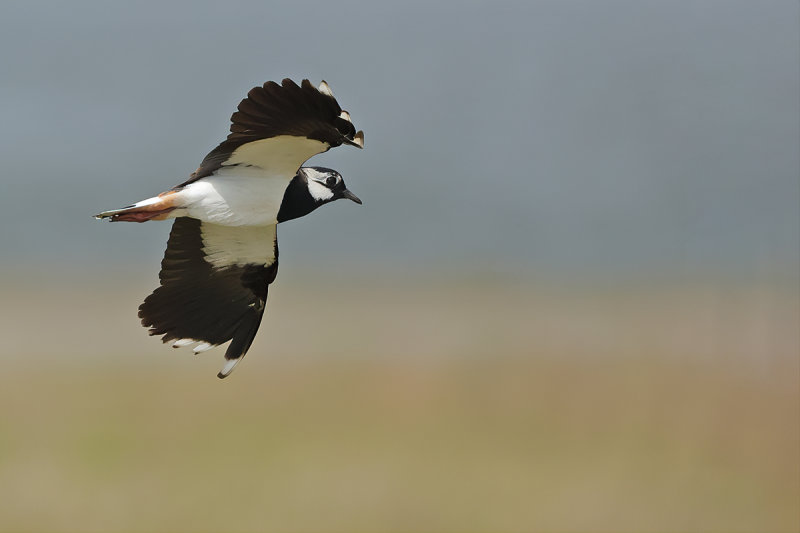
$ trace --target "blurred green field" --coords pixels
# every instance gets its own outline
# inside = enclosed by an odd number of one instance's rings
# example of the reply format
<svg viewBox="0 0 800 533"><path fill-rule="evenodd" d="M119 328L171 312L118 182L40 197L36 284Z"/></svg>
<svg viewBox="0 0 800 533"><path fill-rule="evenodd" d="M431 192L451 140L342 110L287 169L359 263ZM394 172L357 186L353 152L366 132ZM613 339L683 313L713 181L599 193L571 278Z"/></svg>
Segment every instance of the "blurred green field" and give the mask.
<svg viewBox="0 0 800 533"><path fill-rule="evenodd" d="M273 292L263 328L246 360L227 381L215 379L222 360L219 350L197 356L162 346L137 327L134 309L150 283L133 279L122 288L112 281L91 288L76 284L49 287L46 300L31 297L33 288L4 285L2 373L0 377L0 531L762 531L800 530L800 364L798 360L798 298L792 289L695 286L586 292L500 283L431 283L389 288L378 284L324 290L289 284Z"/></svg>

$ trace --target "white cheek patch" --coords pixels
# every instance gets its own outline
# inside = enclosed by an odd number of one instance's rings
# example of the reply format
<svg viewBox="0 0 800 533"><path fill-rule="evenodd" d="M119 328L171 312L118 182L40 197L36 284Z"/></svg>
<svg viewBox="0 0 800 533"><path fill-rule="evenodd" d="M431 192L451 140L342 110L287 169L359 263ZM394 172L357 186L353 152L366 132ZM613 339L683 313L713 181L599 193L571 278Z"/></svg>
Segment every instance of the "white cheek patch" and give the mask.
<svg viewBox="0 0 800 533"><path fill-rule="evenodd" d="M302 167L301 171L302 170L307 178L310 180L322 181L327 175L319 171L312 167Z"/></svg>
<svg viewBox="0 0 800 533"><path fill-rule="evenodd" d="M308 179L308 188L309 192L314 199L318 201L324 201L328 200L332 198L334 194L330 189L323 185L317 182L312 179Z"/></svg>

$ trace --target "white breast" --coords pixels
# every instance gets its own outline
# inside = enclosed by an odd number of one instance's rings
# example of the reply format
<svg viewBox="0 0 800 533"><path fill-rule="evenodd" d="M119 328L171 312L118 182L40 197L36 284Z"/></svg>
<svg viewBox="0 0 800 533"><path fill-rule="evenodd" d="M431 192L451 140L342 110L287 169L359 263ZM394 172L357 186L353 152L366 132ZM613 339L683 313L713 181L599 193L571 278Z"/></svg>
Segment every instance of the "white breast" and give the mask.
<svg viewBox="0 0 800 533"><path fill-rule="evenodd" d="M188 216L204 221L229 226L263 226L277 223L277 215L286 189L293 176L279 176L268 174L256 167L223 167L214 174L188 185L179 193L180 197L176 203L182 206L177 216Z"/></svg>

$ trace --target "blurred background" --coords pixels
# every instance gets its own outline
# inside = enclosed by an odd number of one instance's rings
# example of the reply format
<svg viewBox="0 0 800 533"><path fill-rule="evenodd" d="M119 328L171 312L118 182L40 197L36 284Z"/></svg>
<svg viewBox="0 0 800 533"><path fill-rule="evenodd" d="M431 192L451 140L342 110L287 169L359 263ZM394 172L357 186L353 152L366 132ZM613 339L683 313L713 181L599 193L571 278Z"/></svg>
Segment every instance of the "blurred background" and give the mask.
<svg viewBox="0 0 800 533"><path fill-rule="evenodd" d="M0 218L0 364L0 531L799 531L800 508L800 7L790 0L429 2L107 2L78 0L71 2L4 2L0 10ZM227 381L216 380L222 349L195 356L149 338L136 317L137 305L154 287L170 224L100 224L91 215L151 196L183 180L227 133L228 118L249 88L282 77L325 79L366 136L366 150L338 148L311 161L340 171L364 205L337 203L280 227L281 266L258 337L245 361Z"/></svg>

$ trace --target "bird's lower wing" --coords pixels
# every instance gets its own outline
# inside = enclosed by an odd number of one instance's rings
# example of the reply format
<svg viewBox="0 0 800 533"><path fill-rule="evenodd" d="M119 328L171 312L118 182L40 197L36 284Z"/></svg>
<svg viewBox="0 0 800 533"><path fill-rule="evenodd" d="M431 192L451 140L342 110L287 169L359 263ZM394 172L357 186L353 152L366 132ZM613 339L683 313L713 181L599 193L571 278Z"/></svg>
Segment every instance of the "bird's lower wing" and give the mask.
<svg viewBox="0 0 800 533"><path fill-rule="evenodd" d="M247 352L259 327L266 303L269 285L276 277L278 265L278 252L276 226L223 226L183 217L175 220L171 231L159 276L162 284L139 306L139 316L151 335L162 335L163 342L172 342L175 348L199 342L193 350L197 353L232 340L225 354L226 364L217 376L225 378Z"/></svg>

